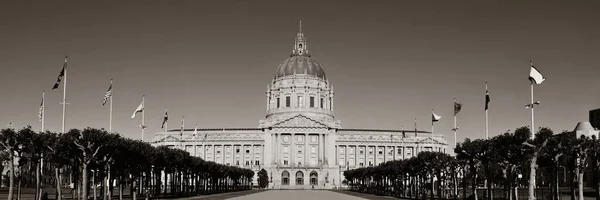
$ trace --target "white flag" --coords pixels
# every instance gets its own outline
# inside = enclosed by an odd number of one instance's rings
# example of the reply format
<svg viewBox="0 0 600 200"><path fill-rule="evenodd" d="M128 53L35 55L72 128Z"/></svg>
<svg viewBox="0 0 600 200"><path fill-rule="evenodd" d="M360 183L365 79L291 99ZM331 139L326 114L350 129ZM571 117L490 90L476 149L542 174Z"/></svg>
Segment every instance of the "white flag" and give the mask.
<svg viewBox="0 0 600 200"><path fill-rule="evenodd" d="M193 137L195 137L197 134L197 123L196 125L193 133Z"/></svg>
<svg viewBox="0 0 600 200"><path fill-rule="evenodd" d="M529 80L535 83L536 84L540 84L546 79L534 66L532 62L531 63L531 67L529 76Z"/></svg>
<svg viewBox="0 0 600 200"><path fill-rule="evenodd" d="M440 120L441 118L442 117L438 115L433 112L432 113L432 122L436 122Z"/></svg>
<svg viewBox="0 0 600 200"><path fill-rule="evenodd" d="M144 108L144 101L141 102L141 103L134 112L131 117L131 119L135 118L135 117L138 112L142 112Z"/></svg>

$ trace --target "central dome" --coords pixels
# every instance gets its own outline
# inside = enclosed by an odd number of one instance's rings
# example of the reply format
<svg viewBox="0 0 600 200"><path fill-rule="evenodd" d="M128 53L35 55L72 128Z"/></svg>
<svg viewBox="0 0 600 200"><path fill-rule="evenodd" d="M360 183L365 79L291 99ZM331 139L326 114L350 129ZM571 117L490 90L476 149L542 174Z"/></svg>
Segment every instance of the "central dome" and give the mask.
<svg viewBox="0 0 600 200"><path fill-rule="evenodd" d="M281 64L279 66L275 76L275 79L286 76L299 74L304 75L309 75L326 80L326 76L324 71L320 64L316 60L312 59L307 47L306 43L306 39L302 31L302 24L300 21L300 27L299 31L295 40L294 47L292 53L288 59L287 59Z"/></svg>
<svg viewBox="0 0 600 200"><path fill-rule="evenodd" d="M275 78L278 78L290 75L303 74L315 76L319 78L326 79L326 76L324 71L320 64L315 60L310 57L301 55L295 55L285 60L279 66Z"/></svg>

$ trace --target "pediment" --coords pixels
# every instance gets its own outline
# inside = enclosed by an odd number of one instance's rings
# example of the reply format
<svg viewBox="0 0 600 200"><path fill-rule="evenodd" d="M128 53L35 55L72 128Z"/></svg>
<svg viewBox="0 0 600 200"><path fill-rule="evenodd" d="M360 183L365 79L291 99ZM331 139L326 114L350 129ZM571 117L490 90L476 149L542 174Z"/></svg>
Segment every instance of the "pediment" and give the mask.
<svg viewBox="0 0 600 200"><path fill-rule="evenodd" d="M431 143L435 144L440 143L439 141L434 139L430 137L423 139L418 141L418 143Z"/></svg>
<svg viewBox="0 0 600 200"><path fill-rule="evenodd" d="M306 116L300 114L280 121L273 124L272 127L283 128L328 128L329 126L319 121Z"/></svg>
<svg viewBox="0 0 600 200"><path fill-rule="evenodd" d="M167 137L159 139L157 142L178 142L182 141L180 139L173 136L167 136Z"/></svg>

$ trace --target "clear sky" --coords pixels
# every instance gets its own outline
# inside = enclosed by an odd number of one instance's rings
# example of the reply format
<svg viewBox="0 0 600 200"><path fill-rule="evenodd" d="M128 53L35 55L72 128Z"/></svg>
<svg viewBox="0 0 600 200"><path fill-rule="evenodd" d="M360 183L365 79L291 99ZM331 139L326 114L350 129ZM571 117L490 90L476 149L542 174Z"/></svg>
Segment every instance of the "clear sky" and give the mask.
<svg viewBox="0 0 600 200"><path fill-rule="evenodd" d="M321 63L335 89L335 114L345 128L413 129L414 117L418 120L419 129L431 131L431 109L443 117L434 128L446 134L448 142L452 142L453 97L464 105L458 117L459 139L484 137L484 105L485 81L489 82L490 97L489 128L492 136L530 124L530 111L523 107L530 101L529 60L533 59L536 66L548 80L535 88L535 99L543 102L536 110L536 126L548 126L556 131L573 129L578 121L588 121L588 110L600 107L600 84L598 62L600 50L600 2L594 1L406 1L84 1L4 1L0 7L0 89L3 93L0 105L0 123L4 126L12 121L16 129L30 124L36 129L41 128L37 118L42 91L46 89L46 129L60 132L62 89L50 91L63 64L64 55L69 55L66 128L108 127L108 106L102 106L101 102L110 80L114 77L114 107L113 130L133 138L140 138L140 118L130 119L142 96L146 94L146 140L159 131L165 107L169 108L169 129L181 126L181 117L185 116L186 128L193 128L195 123L200 128L256 127L265 114L266 99L265 92L279 64L290 55L300 19L313 57Z"/></svg>

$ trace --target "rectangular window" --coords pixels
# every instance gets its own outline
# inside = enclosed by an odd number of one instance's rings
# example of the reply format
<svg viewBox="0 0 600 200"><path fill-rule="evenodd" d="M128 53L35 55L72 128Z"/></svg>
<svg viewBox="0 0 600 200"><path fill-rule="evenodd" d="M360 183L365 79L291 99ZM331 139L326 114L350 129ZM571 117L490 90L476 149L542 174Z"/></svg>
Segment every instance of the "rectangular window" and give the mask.
<svg viewBox="0 0 600 200"><path fill-rule="evenodd" d="M288 160L284 160L284 165L288 165Z"/></svg>
<svg viewBox="0 0 600 200"><path fill-rule="evenodd" d="M277 108L280 108L280 98L277 98Z"/></svg>
<svg viewBox="0 0 600 200"><path fill-rule="evenodd" d="M239 161L240 160L236 161L236 165L239 166Z"/></svg>
<svg viewBox="0 0 600 200"><path fill-rule="evenodd" d="M361 167L363 167L364 163L360 162L359 165Z"/></svg>
<svg viewBox="0 0 600 200"><path fill-rule="evenodd" d="M298 96L298 107L301 108L303 107L303 96Z"/></svg>
<svg viewBox="0 0 600 200"><path fill-rule="evenodd" d="M255 165L259 165L259 160L255 160Z"/></svg>
<svg viewBox="0 0 600 200"><path fill-rule="evenodd" d="M291 97L290 96L286 96L286 107L290 107L291 103Z"/></svg>
<svg viewBox="0 0 600 200"><path fill-rule="evenodd" d="M246 166L250 165L250 161L246 161Z"/></svg>
<svg viewBox="0 0 600 200"><path fill-rule="evenodd" d="M360 150L359 153L360 154L362 155L364 153L363 150Z"/></svg>
<svg viewBox="0 0 600 200"><path fill-rule="evenodd" d="M315 100L314 97L311 96L310 99L310 106L311 108L315 107L314 104L315 103L314 100Z"/></svg>
<svg viewBox="0 0 600 200"><path fill-rule="evenodd" d="M323 108L324 106L324 98L320 98L320 108Z"/></svg>
<svg viewBox="0 0 600 200"><path fill-rule="evenodd" d="M401 150L403 149L398 149L397 152L397 154L402 154Z"/></svg>

